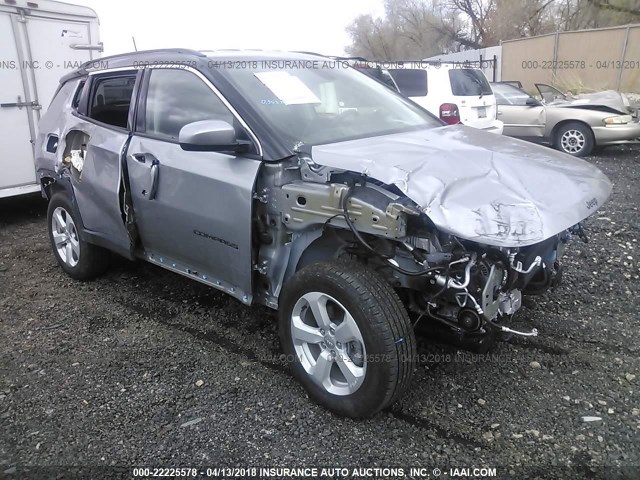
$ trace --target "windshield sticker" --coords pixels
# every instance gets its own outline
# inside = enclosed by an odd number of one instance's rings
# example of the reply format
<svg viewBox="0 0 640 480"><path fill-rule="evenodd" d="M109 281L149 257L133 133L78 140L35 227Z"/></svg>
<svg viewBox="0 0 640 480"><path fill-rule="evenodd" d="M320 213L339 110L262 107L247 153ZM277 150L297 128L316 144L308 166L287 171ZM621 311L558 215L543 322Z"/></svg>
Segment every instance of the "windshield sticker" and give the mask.
<svg viewBox="0 0 640 480"><path fill-rule="evenodd" d="M314 104L321 103L320 99L298 78L284 71L271 71L269 72L259 72L254 74L275 96L287 105L300 104Z"/></svg>

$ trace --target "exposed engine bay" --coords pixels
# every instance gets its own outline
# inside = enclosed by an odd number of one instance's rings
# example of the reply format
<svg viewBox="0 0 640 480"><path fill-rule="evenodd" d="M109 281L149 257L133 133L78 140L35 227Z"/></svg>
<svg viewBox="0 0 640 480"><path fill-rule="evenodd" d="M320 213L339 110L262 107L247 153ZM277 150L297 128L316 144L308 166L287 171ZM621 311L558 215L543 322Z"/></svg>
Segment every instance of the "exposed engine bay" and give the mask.
<svg viewBox="0 0 640 480"><path fill-rule="evenodd" d="M574 234L587 240L580 224L535 244L519 247L494 246L464 239L438 228L420 206L403 194L399 188L352 172L321 168L307 155L302 154L284 163L265 164L257 183L255 231L257 282L256 299L276 309L280 286L292 272L310 263L337 258L355 259L382 274L398 293L416 322L429 320L462 335L483 335L490 329L535 337L538 331L518 332L502 324L522 307L522 295L540 294L560 283L562 271L560 261L565 245Z"/></svg>

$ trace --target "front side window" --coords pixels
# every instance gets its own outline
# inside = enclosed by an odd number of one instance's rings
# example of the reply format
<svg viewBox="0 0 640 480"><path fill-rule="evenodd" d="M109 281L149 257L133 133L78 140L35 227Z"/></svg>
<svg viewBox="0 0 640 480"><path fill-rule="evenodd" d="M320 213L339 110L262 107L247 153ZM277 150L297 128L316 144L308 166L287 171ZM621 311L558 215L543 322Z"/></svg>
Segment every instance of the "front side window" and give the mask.
<svg viewBox="0 0 640 480"><path fill-rule="evenodd" d="M454 68L448 71L451 85L452 94L456 96L473 96L492 95L493 93L491 87L482 71L477 69L459 68Z"/></svg>
<svg viewBox="0 0 640 480"><path fill-rule="evenodd" d="M136 78L135 74L123 76L100 78L95 78L90 101L89 117L97 121L110 125L123 128L127 127L129 111L131 104L131 100Z"/></svg>
<svg viewBox="0 0 640 480"><path fill-rule="evenodd" d="M233 126L233 115L219 98L204 81L189 71L176 69L160 69L151 71L146 102L145 125L146 133L158 135L173 140L178 140L179 133L182 127L190 123L203 120L224 120Z"/></svg>
<svg viewBox="0 0 640 480"><path fill-rule="evenodd" d="M495 95L497 104L502 105L527 106L527 100L531 98L529 94L519 89L509 85L503 84L497 84L493 86L493 91Z"/></svg>
<svg viewBox="0 0 640 480"><path fill-rule="evenodd" d="M424 129L443 125L437 119L409 100L377 81L351 68L308 68L288 67L285 62L274 61L272 65L267 62L258 69L224 69L220 71L250 106L281 138L290 148L300 143L311 145L326 144L347 140Z"/></svg>

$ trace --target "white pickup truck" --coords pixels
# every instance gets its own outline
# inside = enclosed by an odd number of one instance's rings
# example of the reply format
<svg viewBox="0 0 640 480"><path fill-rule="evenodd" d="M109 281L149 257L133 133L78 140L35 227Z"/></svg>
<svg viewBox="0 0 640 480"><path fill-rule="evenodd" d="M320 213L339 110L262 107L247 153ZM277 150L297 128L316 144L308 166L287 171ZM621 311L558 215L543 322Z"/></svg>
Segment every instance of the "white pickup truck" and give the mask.
<svg viewBox="0 0 640 480"><path fill-rule="evenodd" d="M0 126L0 198L40 191L34 163L34 151L39 121L59 85L59 78L88 61L98 59L103 48L99 38L99 22L95 11L87 7L48 0L5 0L0 6Z"/></svg>

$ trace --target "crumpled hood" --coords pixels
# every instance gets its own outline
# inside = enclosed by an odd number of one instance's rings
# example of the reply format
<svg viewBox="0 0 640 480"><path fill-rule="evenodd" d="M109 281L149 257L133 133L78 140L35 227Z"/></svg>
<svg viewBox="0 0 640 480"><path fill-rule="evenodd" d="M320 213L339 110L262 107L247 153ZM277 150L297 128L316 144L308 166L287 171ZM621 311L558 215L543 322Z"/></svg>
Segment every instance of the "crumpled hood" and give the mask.
<svg viewBox="0 0 640 480"><path fill-rule="evenodd" d="M576 224L594 212L610 196L612 185L608 178L597 168L587 162L545 147L459 125L374 137L312 147L311 154L315 163L334 168L362 173L387 184L394 184L412 200L417 203L440 229L463 238L494 246L515 247L538 243Z"/></svg>
<svg viewBox="0 0 640 480"><path fill-rule="evenodd" d="M630 113L630 110L625 103L621 94L614 90L608 90L606 91L598 92L587 94L582 94L571 96L566 100L559 100L549 103L548 106L569 107L594 107L603 106L619 112L623 114Z"/></svg>

